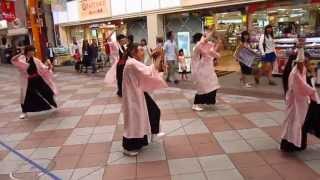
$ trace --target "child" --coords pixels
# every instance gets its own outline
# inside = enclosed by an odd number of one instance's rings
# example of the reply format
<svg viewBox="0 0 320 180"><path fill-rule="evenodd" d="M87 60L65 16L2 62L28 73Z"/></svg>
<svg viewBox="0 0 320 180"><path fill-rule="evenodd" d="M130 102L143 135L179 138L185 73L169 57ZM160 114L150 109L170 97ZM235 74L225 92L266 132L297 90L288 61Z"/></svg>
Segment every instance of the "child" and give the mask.
<svg viewBox="0 0 320 180"><path fill-rule="evenodd" d="M73 57L75 62L75 69L77 72L81 72L81 66L80 68L81 64L81 56L79 50L80 49L75 49L75 52Z"/></svg>
<svg viewBox="0 0 320 180"><path fill-rule="evenodd" d="M180 49L179 52L178 56L179 66L180 66L182 71L181 78L183 80L187 80L187 67L184 54L183 49Z"/></svg>

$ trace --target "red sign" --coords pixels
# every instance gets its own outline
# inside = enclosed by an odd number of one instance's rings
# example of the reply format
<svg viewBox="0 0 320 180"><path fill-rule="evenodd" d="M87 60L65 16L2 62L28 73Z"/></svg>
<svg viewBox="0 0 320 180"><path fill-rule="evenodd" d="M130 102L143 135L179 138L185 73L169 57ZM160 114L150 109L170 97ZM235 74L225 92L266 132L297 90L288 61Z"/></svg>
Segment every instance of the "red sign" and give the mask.
<svg viewBox="0 0 320 180"><path fill-rule="evenodd" d="M16 19L15 10L15 5L13 1L3 0L1 0L1 12L2 10L1 14L3 18L9 22L11 22L15 20Z"/></svg>

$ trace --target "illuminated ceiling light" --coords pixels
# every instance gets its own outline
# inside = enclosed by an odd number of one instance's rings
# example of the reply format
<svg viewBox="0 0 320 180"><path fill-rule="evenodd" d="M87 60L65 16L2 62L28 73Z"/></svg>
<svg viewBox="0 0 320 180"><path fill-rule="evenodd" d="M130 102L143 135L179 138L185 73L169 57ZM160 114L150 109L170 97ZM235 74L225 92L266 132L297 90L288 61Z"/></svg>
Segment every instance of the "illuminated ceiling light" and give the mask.
<svg viewBox="0 0 320 180"><path fill-rule="evenodd" d="M282 8L280 8L276 10L280 11L286 11L288 9Z"/></svg>

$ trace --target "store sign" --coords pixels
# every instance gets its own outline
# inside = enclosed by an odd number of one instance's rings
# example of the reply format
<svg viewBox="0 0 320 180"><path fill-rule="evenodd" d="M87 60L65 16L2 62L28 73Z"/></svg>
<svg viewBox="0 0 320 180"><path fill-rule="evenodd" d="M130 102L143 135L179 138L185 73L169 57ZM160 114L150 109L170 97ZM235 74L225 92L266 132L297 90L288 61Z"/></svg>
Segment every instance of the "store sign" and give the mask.
<svg viewBox="0 0 320 180"><path fill-rule="evenodd" d="M16 19L15 10L15 5L13 1L3 0L1 0L1 14L3 18L4 19L8 21L9 22L11 22L15 20Z"/></svg>
<svg viewBox="0 0 320 180"><path fill-rule="evenodd" d="M80 0L80 19L83 20L95 19L102 18L107 16L107 1L105 0Z"/></svg>

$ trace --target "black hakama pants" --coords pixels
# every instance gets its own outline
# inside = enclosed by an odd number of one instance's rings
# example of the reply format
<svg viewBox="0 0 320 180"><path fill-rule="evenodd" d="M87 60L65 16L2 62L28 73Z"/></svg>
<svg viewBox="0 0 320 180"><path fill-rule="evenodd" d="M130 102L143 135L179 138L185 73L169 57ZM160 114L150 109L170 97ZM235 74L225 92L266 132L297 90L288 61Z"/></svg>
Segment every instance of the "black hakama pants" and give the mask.
<svg viewBox="0 0 320 180"><path fill-rule="evenodd" d="M35 77L28 80L28 85L26 94L25 99L23 104L21 104L22 110L23 113L32 112L38 112L52 109L52 107L57 107L57 105L54 99L54 93L51 89L45 82L40 75Z"/></svg>
<svg viewBox="0 0 320 180"><path fill-rule="evenodd" d="M307 134L309 133L314 135L319 138L320 138L320 105L313 101L311 101L306 117L304 124L301 131L302 131L301 147L298 147L293 144L285 139L283 139L282 138L280 147L282 151L287 152L292 152L305 150L307 146Z"/></svg>
<svg viewBox="0 0 320 180"><path fill-rule="evenodd" d="M126 64L117 64L116 71L117 86L118 90L117 91L117 95L120 97L122 97L122 89L123 73L125 65Z"/></svg>
<svg viewBox="0 0 320 180"><path fill-rule="evenodd" d="M155 102L148 93L144 93L147 107L148 111L149 120L152 134L157 134L159 133L160 125L160 120L161 112L159 108ZM129 151L139 150L144 146L148 145L148 136L146 135L142 138L129 138L123 137L123 148Z"/></svg>
<svg viewBox="0 0 320 180"><path fill-rule="evenodd" d="M195 95L194 102L195 105L202 104L212 105L216 104L216 94L217 90L216 90L214 91L213 91L209 93L200 95L198 94Z"/></svg>

